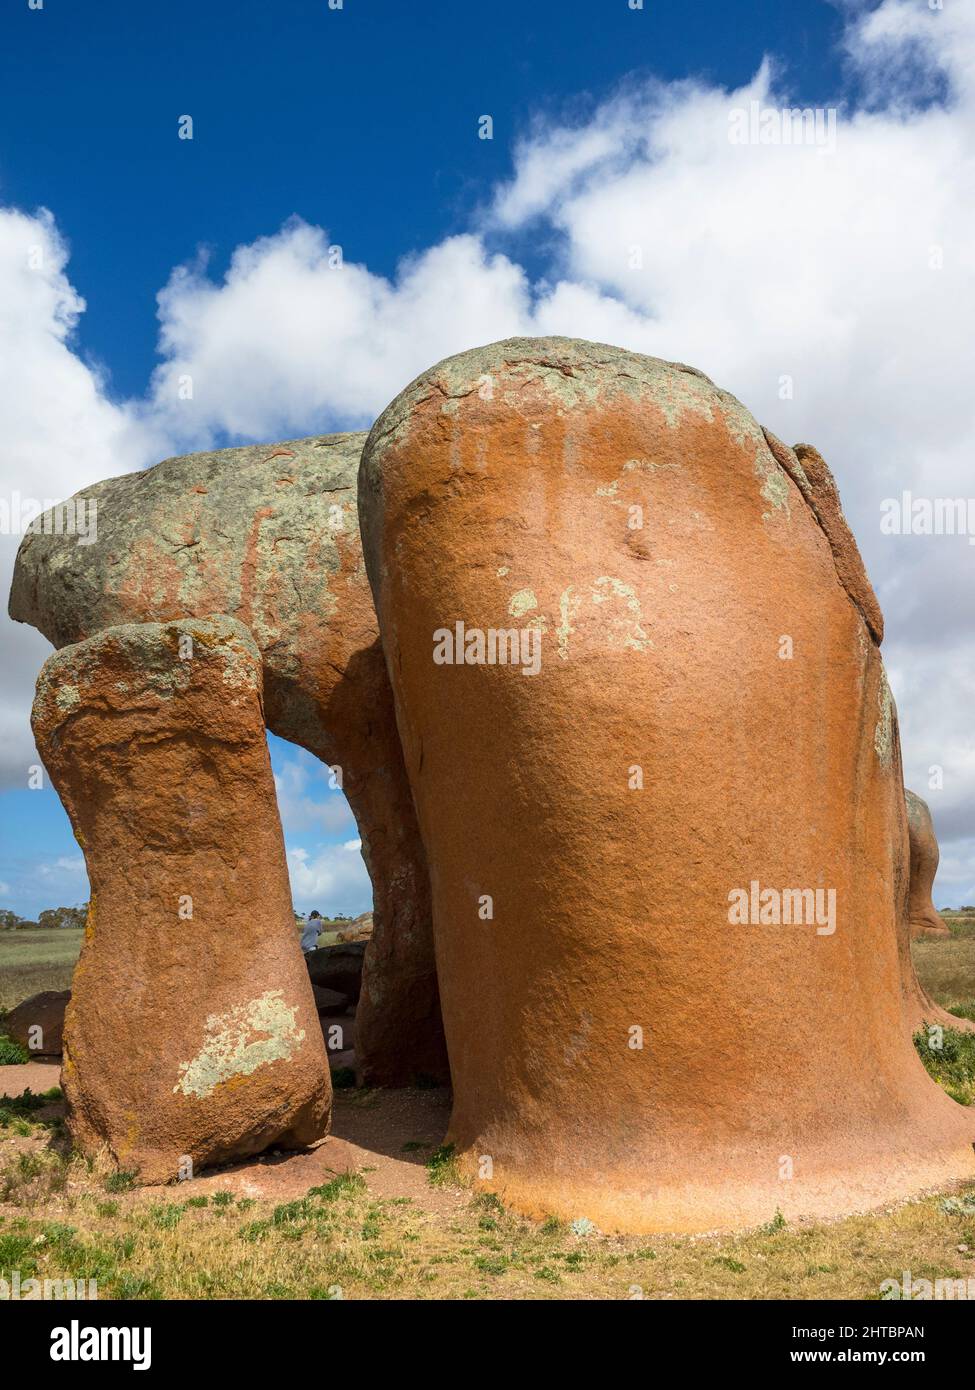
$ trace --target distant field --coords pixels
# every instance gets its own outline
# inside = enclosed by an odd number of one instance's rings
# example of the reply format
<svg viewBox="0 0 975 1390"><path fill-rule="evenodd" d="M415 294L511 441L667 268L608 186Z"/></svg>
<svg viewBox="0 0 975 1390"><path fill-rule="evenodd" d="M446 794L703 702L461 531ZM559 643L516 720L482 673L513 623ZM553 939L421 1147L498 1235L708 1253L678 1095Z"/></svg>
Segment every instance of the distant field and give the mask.
<svg viewBox="0 0 975 1390"><path fill-rule="evenodd" d="M83 938L83 929L52 929L30 928L25 930L0 932L0 1009L8 1010L24 999L45 990L63 990L69 988Z"/></svg>
<svg viewBox="0 0 975 1390"><path fill-rule="evenodd" d="M82 929L37 929L0 932L0 1009L9 1009L24 999L43 990L61 990L69 988L83 937ZM936 1001L948 1008L975 1004L975 916L944 913L953 933L950 940L917 942L913 948L916 967L922 983ZM324 920L324 930L319 939L320 946L338 941L338 931L349 926L349 922Z"/></svg>

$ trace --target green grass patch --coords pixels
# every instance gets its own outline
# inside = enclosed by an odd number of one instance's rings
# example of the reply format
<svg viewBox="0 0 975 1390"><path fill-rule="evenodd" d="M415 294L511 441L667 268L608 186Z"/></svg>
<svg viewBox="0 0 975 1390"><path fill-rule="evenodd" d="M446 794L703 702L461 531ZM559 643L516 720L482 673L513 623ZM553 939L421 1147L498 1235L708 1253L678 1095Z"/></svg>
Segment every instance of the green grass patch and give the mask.
<svg viewBox="0 0 975 1390"><path fill-rule="evenodd" d="M454 1144L440 1145L429 1158L426 1165L429 1183L436 1186L445 1185L458 1185L459 1179Z"/></svg>
<svg viewBox="0 0 975 1390"><path fill-rule="evenodd" d="M914 1045L929 1074L959 1103L966 1106L975 1104L975 1034L960 1032L950 1028L940 1029L920 1029L914 1036Z"/></svg>
<svg viewBox="0 0 975 1390"><path fill-rule="evenodd" d="M0 1036L0 1066L7 1065L20 1065L29 1062L30 1058L28 1051L18 1042L6 1036Z"/></svg>

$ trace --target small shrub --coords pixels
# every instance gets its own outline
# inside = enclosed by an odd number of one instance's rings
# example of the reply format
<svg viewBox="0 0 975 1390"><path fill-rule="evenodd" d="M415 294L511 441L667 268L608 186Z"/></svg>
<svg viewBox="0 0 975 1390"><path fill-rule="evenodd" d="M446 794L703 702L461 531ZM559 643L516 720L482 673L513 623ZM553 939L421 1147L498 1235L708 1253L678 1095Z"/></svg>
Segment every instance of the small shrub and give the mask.
<svg viewBox="0 0 975 1390"><path fill-rule="evenodd" d="M774 1216L770 1221L762 1225L760 1229L762 1234L771 1235L785 1228L787 1223L780 1210L776 1209Z"/></svg>
<svg viewBox="0 0 975 1390"><path fill-rule="evenodd" d="M458 1179L454 1144L447 1144L438 1147L427 1161L428 1180L431 1185L438 1185L455 1184Z"/></svg>
<svg viewBox="0 0 975 1390"><path fill-rule="evenodd" d="M0 1036L0 1065L15 1065L27 1063L30 1059L28 1051L18 1042L6 1036Z"/></svg>
<svg viewBox="0 0 975 1390"><path fill-rule="evenodd" d="M124 1170L120 1169L107 1176L103 1184L105 1191L111 1193L122 1193L130 1191L134 1187L137 1176L137 1172L133 1170Z"/></svg>
<svg viewBox="0 0 975 1390"><path fill-rule="evenodd" d="M914 1034L915 1047L921 1059L932 1078L939 1083L954 1100L963 1105L975 1105L975 1034L963 1033L946 1027L940 1037L941 1047L932 1046L934 1039L928 1029L922 1028Z"/></svg>
<svg viewBox="0 0 975 1390"><path fill-rule="evenodd" d="M156 1227L163 1230L174 1229L179 1223L182 1218L185 1209L183 1205L178 1203L160 1203L149 1207L149 1218Z"/></svg>
<svg viewBox="0 0 975 1390"><path fill-rule="evenodd" d="M350 1172L340 1175L326 1184L315 1187L309 1190L308 1196L315 1196L326 1202L334 1201L342 1197L351 1197L365 1191L367 1186L363 1177L359 1174Z"/></svg>

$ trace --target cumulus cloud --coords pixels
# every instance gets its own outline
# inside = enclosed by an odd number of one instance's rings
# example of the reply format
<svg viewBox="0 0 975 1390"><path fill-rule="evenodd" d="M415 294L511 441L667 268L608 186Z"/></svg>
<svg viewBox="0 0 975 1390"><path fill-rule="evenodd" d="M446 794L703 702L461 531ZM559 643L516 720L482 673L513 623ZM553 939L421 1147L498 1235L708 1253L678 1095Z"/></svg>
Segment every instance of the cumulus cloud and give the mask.
<svg viewBox="0 0 975 1390"><path fill-rule="evenodd" d="M160 444L153 427L134 406L115 405L109 398L104 377L81 357L74 346L75 329L85 306L66 276L67 248L47 210L30 215L11 209L0 209L0 361L0 418L4 423L0 442L0 585L5 599L23 527L42 505L65 498L90 481L139 468L151 461ZM36 673L51 647L35 630L7 621L4 601L4 660L0 669L0 785L26 786L28 767L37 760L28 724Z"/></svg>
<svg viewBox="0 0 975 1390"><path fill-rule="evenodd" d="M295 909L302 912L318 909L328 914L343 913L348 916L354 916L372 907L371 885L361 854L361 840L353 839L341 844L322 846L313 852L299 847L288 851L288 863Z"/></svg>
<svg viewBox="0 0 975 1390"><path fill-rule="evenodd" d="M276 234L238 249L220 286L207 278L205 261L176 270L158 298L164 360L153 381L153 409L175 437L199 442L218 433L265 438L342 424L369 425L383 404L425 366L476 341L488 341L518 331L528 320L529 287L524 272L503 255L489 255L477 236L455 236L402 263L395 284L361 266L335 260L335 247L324 230L294 218Z"/></svg>
<svg viewBox="0 0 975 1390"><path fill-rule="evenodd" d="M816 443L831 464L887 617L887 655L901 716L908 782L930 801L942 839L952 842L951 888L975 900L975 868L959 853L975 826L975 751L969 714L975 689L975 611L964 603L975 551L961 536L883 535L880 502L908 490L919 496L967 496L975 441L975 410L966 351L974 309L975 7L955 4L937 12L906 0L886 0L880 6L846 5L846 83L818 100L836 111L835 142L829 147L733 143L729 123L736 112L794 105L774 54L734 93L699 82L629 84L576 126L538 121L515 148L512 178L493 192L469 231L417 252L388 279L335 254L343 233L295 221L235 252L223 279L211 278L205 258L175 271L159 296L161 361L144 402L114 405L97 374L71 350L71 331L81 306L64 275L64 252L50 218L3 214L0 228L0 297L16 281L15 338L2 344L14 374L0 386L0 408L13 407L15 452L64 490L172 451L231 438L259 439L366 424L409 379L445 354L514 333L559 333L601 339L697 365L742 398L762 422L786 440ZM335 872L342 850L291 859L293 876ZM9 731L23 728L28 701L18 685L0 704ZM532 279L517 259L524 238L545 251L544 279ZM24 270L24 243L41 239L52 252L42 275ZM37 669L36 640L4 668ZM943 768L943 787L928 785L935 764Z"/></svg>

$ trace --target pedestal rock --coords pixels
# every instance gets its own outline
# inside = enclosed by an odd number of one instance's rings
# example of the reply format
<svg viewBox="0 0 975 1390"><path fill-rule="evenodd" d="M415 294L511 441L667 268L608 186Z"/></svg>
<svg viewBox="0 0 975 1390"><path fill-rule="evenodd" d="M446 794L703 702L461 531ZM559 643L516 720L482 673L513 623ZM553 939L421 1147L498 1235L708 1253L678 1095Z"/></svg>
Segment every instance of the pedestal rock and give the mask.
<svg viewBox="0 0 975 1390"><path fill-rule="evenodd" d="M50 657L40 674L32 721L39 751L70 818L87 863L92 898L65 1022L63 1080L72 1138L90 1156L106 1148L120 1168L136 1171L143 1182L175 1181L206 1165L256 1153L271 1145L302 1147L326 1135L331 1107L331 1087L324 1041L294 925L283 839L275 799L262 710L260 655L245 626L226 616L114 627Z"/></svg>

